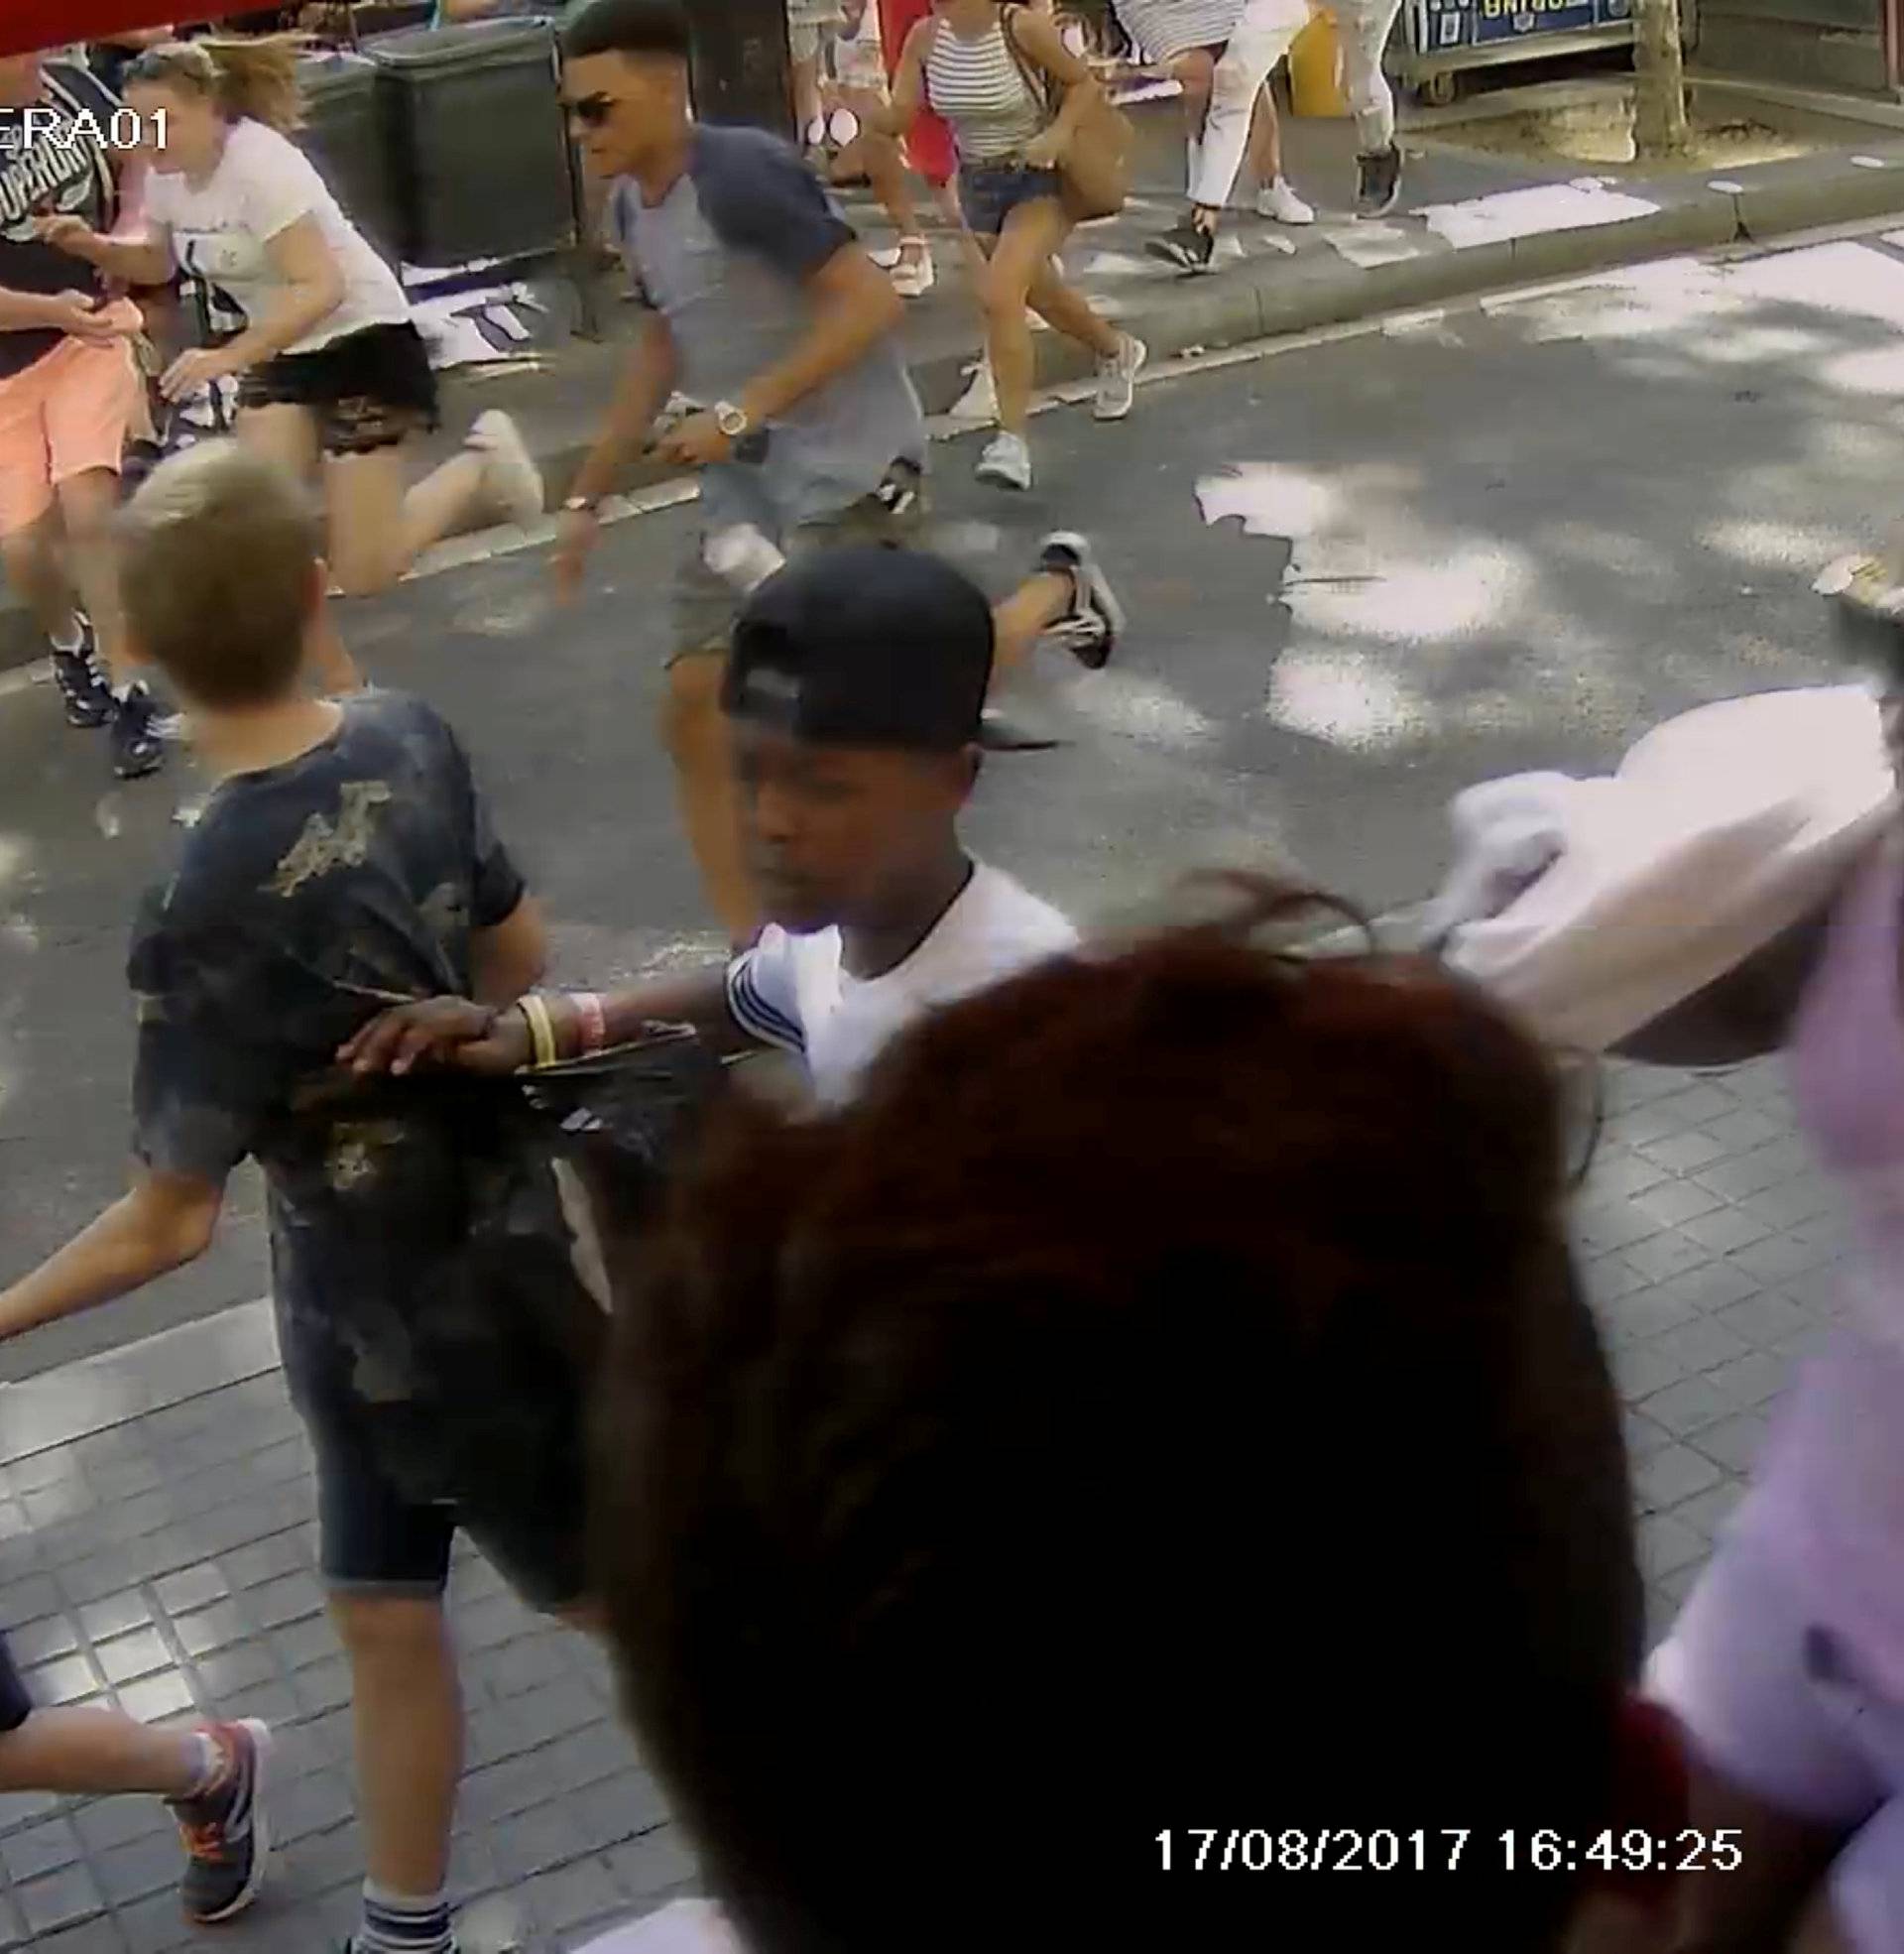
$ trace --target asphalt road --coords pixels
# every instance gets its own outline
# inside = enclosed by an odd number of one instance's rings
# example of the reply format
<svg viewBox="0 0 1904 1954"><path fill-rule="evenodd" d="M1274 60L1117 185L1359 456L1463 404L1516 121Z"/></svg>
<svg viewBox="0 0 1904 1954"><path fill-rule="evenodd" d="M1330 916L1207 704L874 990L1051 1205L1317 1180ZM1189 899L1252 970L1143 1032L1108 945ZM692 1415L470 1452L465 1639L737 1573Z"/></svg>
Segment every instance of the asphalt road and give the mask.
<svg viewBox="0 0 1904 1954"><path fill-rule="evenodd" d="M1084 916L1115 916L1210 863L1292 868L1377 910L1426 894L1443 862L1446 800L1466 783L1529 767L1601 768L1657 718L1702 699L1829 676L1837 670L1810 581L1820 562L1877 534L1896 508L1904 370L1904 253L1872 242L1829 245L1720 267L1682 261L1148 385L1130 424L1105 429L1073 408L1039 420L1040 489L1016 500L971 483L972 440L938 451L943 545L1002 590L1053 526L1097 537L1133 616L1121 660L1103 675L1041 666L1032 702L1072 736L1063 751L993 762L971 823L978 848ZM427 694L466 734L509 834L557 919L560 974L608 981L711 948L653 731L669 567L691 530L691 509L624 523L604 546L594 591L571 613L548 607L542 551L522 552L414 582L349 619L350 636L379 681ZM0 696L0 1277L58 1245L123 1185L130 1023L121 971L125 930L140 884L164 872L190 773L113 791L97 743L63 728L48 687ZM206 1261L135 1298L0 1351L0 1377L15 1377L260 1294L266 1282L257 1186L241 1176L222 1243Z"/></svg>

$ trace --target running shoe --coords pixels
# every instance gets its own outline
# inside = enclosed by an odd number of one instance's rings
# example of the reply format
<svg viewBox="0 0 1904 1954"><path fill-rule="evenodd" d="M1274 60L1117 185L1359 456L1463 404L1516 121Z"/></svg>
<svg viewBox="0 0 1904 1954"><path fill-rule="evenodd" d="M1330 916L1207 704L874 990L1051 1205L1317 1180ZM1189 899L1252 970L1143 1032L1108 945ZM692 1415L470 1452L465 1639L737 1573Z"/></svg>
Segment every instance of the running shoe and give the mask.
<svg viewBox="0 0 1904 1954"><path fill-rule="evenodd" d="M79 729L95 729L110 723L116 707L110 687L98 670L96 636L90 619L78 613L80 641L73 649L52 648L52 666L56 681L61 696L67 725Z"/></svg>
<svg viewBox="0 0 1904 1954"><path fill-rule="evenodd" d="M1399 195L1402 171L1402 157L1398 147L1392 143L1380 152L1358 155L1358 185L1355 215L1364 219L1379 217L1392 209Z"/></svg>
<svg viewBox="0 0 1904 1954"><path fill-rule="evenodd" d="M545 511L544 481L511 416L500 410L488 410L473 422L466 444L484 459L484 488L496 513L505 521L524 528L536 524Z"/></svg>
<svg viewBox="0 0 1904 1954"><path fill-rule="evenodd" d="M1002 429L986 447L976 467L976 477L982 482L1018 491L1028 491L1033 483L1033 469L1028 445L1024 436Z"/></svg>
<svg viewBox="0 0 1904 1954"><path fill-rule="evenodd" d="M936 268L927 242L924 238L908 237L900 240L898 257L891 272L892 284L902 299L911 300L922 298L932 290L936 283Z"/></svg>
<svg viewBox="0 0 1904 1954"><path fill-rule="evenodd" d="M1212 271L1216 239L1215 229L1199 225L1187 216L1168 231L1147 241L1145 249L1148 254L1186 273L1199 274Z"/></svg>
<svg viewBox="0 0 1904 1954"><path fill-rule="evenodd" d="M1312 225L1316 220L1316 210L1299 195L1285 179L1278 177L1270 183L1258 189L1254 208L1259 217L1289 226L1299 227Z"/></svg>
<svg viewBox="0 0 1904 1954"><path fill-rule="evenodd" d="M211 1724L203 1731L224 1754L224 1773L209 1794L173 1805L189 1858L179 1892L186 1918L204 1926L232 1919L251 1904L262 1885L271 1846L264 1792L273 1735L262 1721Z"/></svg>
<svg viewBox="0 0 1904 1954"><path fill-rule="evenodd" d="M1119 353L1098 363L1094 416L1099 422L1116 422L1128 417L1132 410L1137 377L1147 360L1147 346L1129 333L1123 335Z"/></svg>
<svg viewBox="0 0 1904 1954"><path fill-rule="evenodd" d="M998 404L995 384L989 360L983 357L967 369L969 383L963 395L947 412L947 419L957 424L981 427L995 423L998 416Z"/></svg>
<svg viewBox="0 0 1904 1954"><path fill-rule="evenodd" d="M161 717L156 702L144 683L136 683L121 697L116 697L110 727L113 772L119 780L129 781L155 774L164 763L165 749Z"/></svg>
<svg viewBox="0 0 1904 1954"><path fill-rule="evenodd" d="M1128 619L1088 540L1076 533L1053 533L1042 545L1038 567L1041 571L1066 576L1072 581L1072 608L1045 633L1064 645L1087 670L1101 670L1110 662Z"/></svg>

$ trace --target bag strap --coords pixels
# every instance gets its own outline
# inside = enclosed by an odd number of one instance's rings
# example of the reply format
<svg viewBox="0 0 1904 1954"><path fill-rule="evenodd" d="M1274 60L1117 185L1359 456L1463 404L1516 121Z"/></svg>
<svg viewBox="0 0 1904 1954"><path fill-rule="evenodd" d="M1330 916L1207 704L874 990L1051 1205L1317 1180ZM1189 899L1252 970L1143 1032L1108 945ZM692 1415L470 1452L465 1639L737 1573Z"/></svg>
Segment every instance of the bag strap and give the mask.
<svg viewBox="0 0 1904 1954"><path fill-rule="evenodd" d="M1055 117L1061 106L1063 90L1057 89L1059 100L1054 103L1055 80L1029 59L1018 40L1013 20L1025 9L1015 0L1001 7L1002 18L1001 27L1006 46L1029 93L1047 116Z"/></svg>

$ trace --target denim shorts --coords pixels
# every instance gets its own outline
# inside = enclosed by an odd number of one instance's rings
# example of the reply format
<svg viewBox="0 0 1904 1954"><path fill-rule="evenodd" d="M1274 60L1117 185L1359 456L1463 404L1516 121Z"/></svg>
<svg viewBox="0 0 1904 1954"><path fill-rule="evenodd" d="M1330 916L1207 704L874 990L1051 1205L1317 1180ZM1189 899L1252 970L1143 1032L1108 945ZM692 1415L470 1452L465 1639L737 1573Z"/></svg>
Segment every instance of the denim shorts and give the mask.
<svg viewBox="0 0 1904 1954"><path fill-rule="evenodd" d="M1032 168L1008 159L997 162L967 164L960 169L959 184L962 209L969 228L980 238L998 238L1012 210L1025 203L1042 198L1058 199L1062 194L1062 178L1057 170Z"/></svg>

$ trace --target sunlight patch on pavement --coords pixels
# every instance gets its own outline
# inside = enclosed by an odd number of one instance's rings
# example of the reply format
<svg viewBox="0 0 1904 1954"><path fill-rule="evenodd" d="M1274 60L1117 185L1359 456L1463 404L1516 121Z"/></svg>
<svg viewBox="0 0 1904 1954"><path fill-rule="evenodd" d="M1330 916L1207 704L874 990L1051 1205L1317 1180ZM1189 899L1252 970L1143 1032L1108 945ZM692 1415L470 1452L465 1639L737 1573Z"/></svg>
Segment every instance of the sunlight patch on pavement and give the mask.
<svg viewBox="0 0 1904 1954"><path fill-rule="evenodd" d="M1217 724L1161 681L1110 671L1068 691L1067 706L1100 730L1159 747L1183 750L1217 733Z"/></svg>
<svg viewBox="0 0 1904 1954"><path fill-rule="evenodd" d="M1226 473L1199 479L1195 491L1206 524L1214 526L1230 518L1241 519L1246 535L1297 540L1330 526L1341 502L1339 488L1316 473L1278 463L1249 462L1233 465Z"/></svg>
<svg viewBox="0 0 1904 1954"><path fill-rule="evenodd" d="M1538 185L1450 204L1424 206L1419 212L1431 233L1458 248L1567 230L1627 221L1654 213L1660 206L1641 197L1605 188L1595 179L1575 183Z"/></svg>
<svg viewBox="0 0 1904 1954"><path fill-rule="evenodd" d="M1405 742L1428 731L1433 719L1426 701L1365 654L1291 650L1276 662L1264 710L1278 725L1352 751L1376 750Z"/></svg>
<svg viewBox="0 0 1904 1954"><path fill-rule="evenodd" d="M1291 590L1288 598L1299 632L1320 632L1335 636L1356 636L1403 645L1469 635L1503 623L1529 593L1534 580L1522 551L1482 544L1454 550L1432 561L1392 562L1377 580L1362 583L1308 585Z"/></svg>
<svg viewBox="0 0 1904 1954"><path fill-rule="evenodd" d="M1702 545L1754 566L1775 568L1798 567L1810 573L1854 546L1855 540L1829 529L1750 520L1724 521L1708 528L1701 537Z"/></svg>
<svg viewBox="0 0 1904 1954"><path fill-rule="evenodd" d="M1729 289L1757 300L1776 299L1848 316L1862 316L1904 327L1904 264L1857 241L1842 241L1735 263L1725 270Z"/></svg>
<svg viewBox="0 0 1904 1954"><path fill-rule="evenodd" d="M1398 225L1377 221L1326 230L1323 240L1344 259L1359 269L1371 269L1424 255L1422 243Z"/></svg>
<svg viewBox="0 0 1904 1954"><path fill-rule="evenodd" d="M1819 362L1814 369L1815 376L1824 385L1841 394L1863 396L1904 396L1904 345L1885 345L1842 354Z"/></svg>

